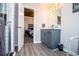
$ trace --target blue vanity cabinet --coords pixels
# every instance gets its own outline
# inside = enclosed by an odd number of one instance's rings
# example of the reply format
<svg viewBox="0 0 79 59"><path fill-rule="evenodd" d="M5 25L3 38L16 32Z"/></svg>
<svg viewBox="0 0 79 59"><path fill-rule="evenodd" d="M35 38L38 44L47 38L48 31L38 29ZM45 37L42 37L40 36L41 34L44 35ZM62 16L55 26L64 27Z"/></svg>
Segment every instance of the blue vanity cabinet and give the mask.
<svg viewBox="0 0 79 59"><path fill-rule="evenodd" d="M59 42L60 44L60 29L41 29L41 42L48 46L48 47L52 49L56 49L58 45Z"/></svg>

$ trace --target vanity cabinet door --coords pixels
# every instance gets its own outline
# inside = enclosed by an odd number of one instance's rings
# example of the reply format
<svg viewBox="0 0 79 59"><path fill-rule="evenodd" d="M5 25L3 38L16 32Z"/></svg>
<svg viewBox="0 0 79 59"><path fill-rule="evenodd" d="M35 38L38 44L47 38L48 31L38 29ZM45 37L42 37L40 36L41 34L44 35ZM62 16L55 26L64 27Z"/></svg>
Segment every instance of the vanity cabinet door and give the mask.
<svg viewBox="0 0 79 59"><path fill-rule="evenodd" d="M47 41L48 37L47 39L48 34L47 36L47 31L45 31L44 36L44 42L47 46Z"/></svg>
<svg viewBox="0 0 79 59"><path fill-rule="evenodd" d="M52 34L52 33L50 29L47 29L46 32L46 37L45 35L46 39L45 38L46 42L46 44L49 48L51 44Z"/></svg>
<svg viewBox="0 0 79 59"><path fill-rule="evenodd" d="M60 43L60 30L59 29L56 29L52 30L52 38L51 43L51 47L55 49L56 48L58 47L58 43Z"/></svg>
<svg viewBox="0 0 79 59"><path fill-rule="evenodd" d="M45 34L44 30L41 30L41 42L44 43L44 42L45 36L44 38Z"/></svg>

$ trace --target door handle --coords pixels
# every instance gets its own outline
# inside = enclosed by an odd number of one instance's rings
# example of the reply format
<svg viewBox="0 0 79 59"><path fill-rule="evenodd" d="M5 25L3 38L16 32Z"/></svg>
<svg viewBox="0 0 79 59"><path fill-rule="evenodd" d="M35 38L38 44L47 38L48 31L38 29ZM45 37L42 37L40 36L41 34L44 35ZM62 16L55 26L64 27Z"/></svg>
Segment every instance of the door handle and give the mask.
<svg viewBox="0 0 79 59"><path fill-rule="evenodd" d="M20 26L16 27L19 28L23 28Z"/></svg>

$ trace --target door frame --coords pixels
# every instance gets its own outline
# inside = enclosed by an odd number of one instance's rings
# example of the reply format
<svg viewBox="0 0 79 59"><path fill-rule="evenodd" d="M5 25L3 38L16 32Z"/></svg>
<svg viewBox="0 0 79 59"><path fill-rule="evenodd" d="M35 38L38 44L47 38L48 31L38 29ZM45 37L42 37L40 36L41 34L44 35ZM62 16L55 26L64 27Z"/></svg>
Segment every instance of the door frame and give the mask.
<svg viewBox="0 0 79 59"><path fill-rule="evenodd" d="M34 36L34 30L35 30L35 22L34 21L35 21L34 16L33 16L33 27L34 27L33 29L33 36ZM33 8L25 7L24 8L30 9L30 10L33 10L33 13L34 13L34 9ZM34 37L33 37L33 43L34 43ZM33 14L33 15L35 15ZM24 10L25 11L25 10Z"/></svg>

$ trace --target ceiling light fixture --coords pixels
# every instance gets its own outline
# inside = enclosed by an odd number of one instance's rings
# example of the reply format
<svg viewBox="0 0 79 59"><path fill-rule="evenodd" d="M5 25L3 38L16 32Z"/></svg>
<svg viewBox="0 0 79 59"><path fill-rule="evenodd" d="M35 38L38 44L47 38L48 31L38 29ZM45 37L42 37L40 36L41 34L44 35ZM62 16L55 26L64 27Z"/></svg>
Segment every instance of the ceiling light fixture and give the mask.
<svg viewBox="0 0 79 59"><path fill-rule="evenodd" d="M62 4L60 3L56 3L52 4L48 4L48 8L49 10L53 10L54 11L59 9L62 8Z"/></svg>

